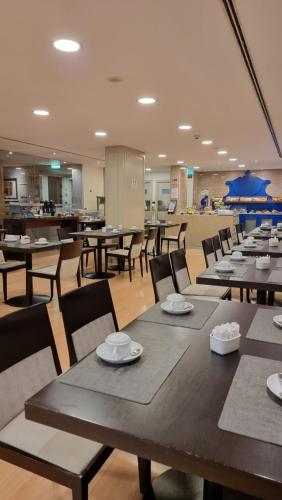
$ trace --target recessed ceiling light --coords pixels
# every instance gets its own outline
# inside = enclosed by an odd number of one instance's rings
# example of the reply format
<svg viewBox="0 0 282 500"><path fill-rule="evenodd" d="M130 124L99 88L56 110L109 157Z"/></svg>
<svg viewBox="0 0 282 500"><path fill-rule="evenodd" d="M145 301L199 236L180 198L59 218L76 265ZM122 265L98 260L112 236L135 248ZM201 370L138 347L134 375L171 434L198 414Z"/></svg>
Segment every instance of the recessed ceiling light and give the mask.
<svg viewBox="0 0 282 500"><path fill-rule="evenodd" d="M156 103L156 99L152 97L140 97L139 99L138 97L138 101L141 105L142 104L148 105Z"/></svg>
<svg viewBox="0 0 282 500"><path fill-rule="evenodd" d="M40 109L35 109L34 111L33 109L33 114L39 116L49 116L49 114L50 114L48 110Z"/></svg>
<svg viewBox="0 0 282 500"><path fill-rule="evenodd" d="M65 164L68 162L64 161L62 162Z"/></svg>
<svg viewBox="0 0 282 500"><path fill-rule="evenodd" d="M95 134L95 136L102 137L106 136L108 134L104 131L96 131Z"/></svg>
<svg viewBox="0 0 282 500"><path fill-rule="evenodd" d="M186 170L186 167L180 167L181 170Z"/></svg>
<svg viewBox="0 0 282 500"><path fill-rule="evenodd" d="M13 155L13 152L11 151L9 151L9 155Z"/></svg>
<svg viewBox="0 0 282 500"><path fill-rule="evenodd" d="M201 168L198 166L193 166L193 169L197 170Z"/></svg>
<svg viewBox="0 0 282 500"><path fill-rule="evenodd" d="M178 126L178 129L181 130L188 130L192 129L192 126L188 124L182 124Z"/></svg>
<svg viewBox="0 0 282 500"><path fill-rule="evenodd" d="M68 170L74 170L70 167L67 167Z"/></svg>
<svg viewBox="0 0 282 500"><path fill-rule="evenodd" d="M241 168L245 168L246 165L244 164L239 164L238 167Z"/></svg>
<svg viewBox="0 0 282 500"><path fill-rule="evenodd" d="M184 161L183 160L179 160L178 159L177 164L184 164Z"/></svg>
<svg viewBox="0 0 282 500"><path fill-rule="evenodd" d="M220 150L216 153L219 155L226 155L227 153L227 151L225 150Z"/></svg>
<svg viewBox="0 0 282 500"><path fill-rule="evenodd" d="M145 168L146 171L151 171L152 169L148 167L149 168Z"/></svg>
<svg viewBox="0 0 282 500"><path fill-rule="evenodd" d="M16 167L16 170L22 170L22 168L20 167Z"/></svg>
<svg viewBox="0 0 282 500"><path fill-rule="evenodd" d="M80 44L77 42L73 40L65 39L57 39L53 44L54 47L58 50L65 52L75 52L79 51L80 47Z"/></svg>
<svg viewBox="0 0 282 500"><path fill-rule="evenodd" d="M158 157L161 158L166 158L167 156L167 155L163 153L164 154L158 154Z"/></svg>
<svg viewBox="0 0 282 500"><path fill-rule="evenodd" d="M56 152L53 152L54 157L56 154Z"/></svg>
<svg viewBox="0 0 282 500"><path fill-rule="evenodd" d="M201 144L205 145L209 145L213 144L213 141L211 140L205 140L201 141Z"/></svg>
<svg viewBox="0 0 282 500"><path fill-rule="evenodd" d="M25 172L20 172L21 175L25 175Z"/></svg>
<svg viewBox="0 0 282 500"><path fill-rule="evenodd" d="M229 161L232 162L236 162L237 160L237 158L229 158Z"/></svg>

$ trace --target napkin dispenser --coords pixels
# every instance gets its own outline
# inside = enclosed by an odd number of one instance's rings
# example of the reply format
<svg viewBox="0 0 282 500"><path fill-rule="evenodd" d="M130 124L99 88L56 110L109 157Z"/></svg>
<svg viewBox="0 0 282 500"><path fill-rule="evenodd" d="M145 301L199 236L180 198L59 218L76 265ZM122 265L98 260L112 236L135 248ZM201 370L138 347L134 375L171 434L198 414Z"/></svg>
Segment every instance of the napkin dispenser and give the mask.
<svg viewBox="0 0 282 500"><path fill-rule="evenodd" d="M261 270L269 269L270 267L270 256L268 255L260 257L258 257L256 259L256 269Z"/></svg>
<svg viewBox="0 0 282 500"><path fill-rule="evenodd" d="M218 354L223 355L233 352L239 349L240 345L240 340L241 336L239 323L233 322L231 323L227 323L216 326L212 331L210 335L210 349Z"/></svg>

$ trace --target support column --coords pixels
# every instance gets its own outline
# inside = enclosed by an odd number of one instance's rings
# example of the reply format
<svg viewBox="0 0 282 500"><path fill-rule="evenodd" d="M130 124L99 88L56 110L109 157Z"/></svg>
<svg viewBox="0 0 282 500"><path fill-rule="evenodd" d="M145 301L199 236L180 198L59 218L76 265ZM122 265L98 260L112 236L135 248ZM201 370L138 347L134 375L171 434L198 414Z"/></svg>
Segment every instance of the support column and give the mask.
<svg viewBox="0 0 282 500"><path fill-rule="evenodd" d="M105 185L105 212L107 224L116 225L120 224L127 228L134 225L140 228L144 226L144 168L145 160L144 153L128 147L122 146L112 146L106 148Z"/></svg>
<svg viewBox="0 0 282 500"><path fill-rule="evenodd" d="M177 212L184 210L187 206L187 175L186 170L182 169L177 165L172 165L170 169L170 176L171 198L173 200L177 200Z"/></svg>
<svg viewBox="0 0 282 500"><path fill-rule="evenodd" d="M0 161L0 224L3 224L4 208L5 203L4 202L4 169L1 159Z"/></svg>
<svg viewBox="0 0 282 500"><path fill-rule="evenodd" d="M193 168L188 168L187 171L187 205L188 207L192 207L193 205L193 201L194 183L194 172Z"/></svg>

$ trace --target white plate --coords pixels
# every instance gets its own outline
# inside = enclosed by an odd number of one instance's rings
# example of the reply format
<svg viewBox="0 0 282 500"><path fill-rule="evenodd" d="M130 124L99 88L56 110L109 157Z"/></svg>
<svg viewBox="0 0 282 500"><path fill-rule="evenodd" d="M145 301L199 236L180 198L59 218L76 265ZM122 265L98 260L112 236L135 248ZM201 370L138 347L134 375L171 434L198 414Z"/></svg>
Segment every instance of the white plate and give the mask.
<svg viewBox="0 0 282 500"><path fill-rule="evenodd" d="M226 273L234 272L236 268L233 265L228 268L224 268L219 265L215 265L214 268L217 272Z"/></svg>
<svg viewBox="0 0 282 500"><path fill-rule="evenodd" d="M247 248L255 248L257 245L257 243L253 243L251 244L244 244L244 247Z"/></svg>
<svg viewBox="0 0 282 500"><path fill-rule="evenodd" d="M280 381L279 380L278 373L277 373L270 375L267 379L267 386L270 391L279 399L282 401L282 385Z"/></svg>
<svg viewBox="0 0 282 500"><path fill-rule="evenodd" d="M282 328L282 315L277 315L273 317L273 323L280 328Z"/></svg>
<svg viewBox="0 0 282 500"><path fill-rule="evenodd" d="M185 304L184 309L180 310L176 310L172 309L171 304L170 305L169 301L166 301L162 303L161 302L160 306L162 310L170 314L177 315L181 315L186 314L190 312L194 309L194 305L188 302L185 302Z"/></svg>
<svg viewBox="0 0 282 500"><path fill-rule="evenodd" d="M138 342L131 341L131 350L132 354L122 359L117 360L113 358L111 353L110 353L108 345L105 343L103 343L97 347L96 352L98 357L102 359L102 360L111 364L121 365L129 363L137 359L141 356L143 352L143 348L141 344L137 343ZM132 353L135 352L134 354Z"/></svg>
<svg viewBox="0 0 282 500"><path fill-rule="evenodd" d="M48 245L49 242L48 241L44 242L41 242L37 241L33 244L41 246L44 245Z"/></svg>

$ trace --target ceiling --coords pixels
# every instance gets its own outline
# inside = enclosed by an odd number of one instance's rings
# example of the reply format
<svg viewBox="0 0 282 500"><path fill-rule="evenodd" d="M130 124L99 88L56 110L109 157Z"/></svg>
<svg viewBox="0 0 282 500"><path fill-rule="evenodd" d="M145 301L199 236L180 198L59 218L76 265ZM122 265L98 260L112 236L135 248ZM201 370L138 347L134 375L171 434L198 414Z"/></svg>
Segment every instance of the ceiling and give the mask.
<svg viewBox="0 0 282 500"><path fill-rule="evenodd" d="M105 146L123 144L145 152L147 166L163 168L183 159L188 165L199 165L201 169L224 170L237 169L238 163L244 163L249 168L280 168L282 164L270 134L223 4L222 0L113 0L74 0L24 1L10 0L1 6L0 51L1 68L0 91L0 148L52 158L53 151L61 161L104 165ZM280 95L282 80L282 68L274 61L280 61L282 1L278 0L233 0L235 5L254 64L278 137L282 141L282 111ZM69 54L56 51L51 44L58 38L73 38L82 45L79 53ZM137 97L151 95L157 98L157 104L145 107L137 103ZM50 116L46 118L35 117L32 112L36 107L50 110ZM193 126L191 131L178 131L177 126L186 121ZM228 150L227 159L220 158L215 147ZM95 137L94 130L106 130L109 134L104 138ZM201 146L201 139L211 139L215 142L212 146ZM107 79L120 76L123 82L113 83ZM167 153L167 159L158 159L158 153ZM238 162L228 163L229 156L237 158Z"/></svg>

